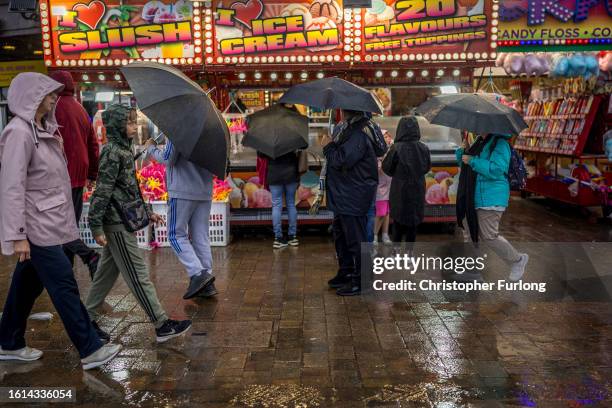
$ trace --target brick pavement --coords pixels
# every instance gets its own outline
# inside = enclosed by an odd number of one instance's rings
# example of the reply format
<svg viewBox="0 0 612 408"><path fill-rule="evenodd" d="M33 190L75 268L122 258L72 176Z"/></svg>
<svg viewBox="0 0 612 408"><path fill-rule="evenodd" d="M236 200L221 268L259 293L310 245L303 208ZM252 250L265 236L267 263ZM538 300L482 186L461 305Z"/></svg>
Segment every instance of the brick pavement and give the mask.
<svg viewBox="0 0 612 408"><path fill-rule="evenodd" d="M569 300L520 304L507 301L481 303L438 301L426 302L369 302L362 297L339 298L325 284L335 271L335 261L329 237L306 236L299 248L272 253L270 237L245 236L226 248L215 248L213 252L219 294L214 300L182 301L187 278L169 249L151 251L146 254L162 302L172 317L194 319L193 331L185 339L156 346L153 329L121 280L112 291L102 327L110 331L113 339L125 346L120 356L98 371L84 373L57 316L50 322L30 321L27 338L29 345L44 350L44 359L30 364L0 363L1 386L76 386L78 402L83 406L193 406L216 407L236 406L257 407L395 407L612 406L612 309L609 302L578 302ZM528 241L610 241L610 227L594 224L573 215L572 211L516 200L504 224L504 232L509 239ZM4 302L12 265L7 258L0 259L0 302ZM89 289L88 274L81 265L75 271L83 294ZM46 294L35 305L35 311L54 311ZM453 239L448 235L428 232L418 238L435 241Z"/></svg>

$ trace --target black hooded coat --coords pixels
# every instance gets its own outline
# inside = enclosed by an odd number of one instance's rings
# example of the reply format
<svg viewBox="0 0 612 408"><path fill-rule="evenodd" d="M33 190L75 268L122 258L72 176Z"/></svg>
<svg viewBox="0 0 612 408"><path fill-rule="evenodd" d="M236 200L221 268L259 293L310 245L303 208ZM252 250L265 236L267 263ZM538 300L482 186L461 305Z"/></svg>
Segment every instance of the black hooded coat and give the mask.
<svg viewBox="0 0 612 408"><path fill-rule="evenodd" d="M421 223L424 217L426 183L425 178L431 167L431 161L429 148L424 143L420 142L420 131L416 117L404 117L399 122L394 143L391 147L382 164L383 171L392 178L390 194L390 216L394 221L407 226L415 226Z"/></svg>

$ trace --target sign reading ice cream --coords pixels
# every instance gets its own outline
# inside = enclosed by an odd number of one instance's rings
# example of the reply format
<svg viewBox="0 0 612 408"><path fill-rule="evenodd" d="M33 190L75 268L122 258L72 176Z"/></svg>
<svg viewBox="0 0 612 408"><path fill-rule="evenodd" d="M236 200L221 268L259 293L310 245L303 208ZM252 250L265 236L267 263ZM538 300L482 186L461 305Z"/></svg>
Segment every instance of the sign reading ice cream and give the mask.
<svg viewBox="0 0 612 408"><path fill-rule="evenodd" d="M78 0L59 1L51 1L50 11L51 36L54 56L63 60L97 60L102 58L141 59L180 58L194 58L192 17L193 7L189 0L160 0L144 1L94 0L82 2Z"/></svg>
<svg viewBox="0 0 612 408"><path fill-rule="evenodd" d="M341 5L335 0L317 0L298 2L287 0L268 0L228 1L222 0L215 9L215 37L217 44L217 54L224 57L261 54L270 55L302 55L306 52L315 53L324 51L328 53L340 53L342 44L341 32L343 13Z"/></svg>
<svg viewBox="0 0 612 408"><path fill-rule="evenodd" d="M481 52L489 49L489 38L491 7L493 2L484 0L372 0L372 7L366 10L364 17L365 26L363 33L365 54L374 53L384 54L398 52L404 54L425 54L429 53L457 55L457 60L462 53Z"/></svg>

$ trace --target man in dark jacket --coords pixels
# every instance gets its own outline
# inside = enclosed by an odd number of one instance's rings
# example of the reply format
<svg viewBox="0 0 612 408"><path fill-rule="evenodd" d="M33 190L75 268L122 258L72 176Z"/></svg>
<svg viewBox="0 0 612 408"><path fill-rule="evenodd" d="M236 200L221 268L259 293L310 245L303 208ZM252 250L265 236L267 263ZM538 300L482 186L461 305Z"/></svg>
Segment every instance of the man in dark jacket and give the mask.
<svg viewBox="0 0 612 408"><path fill-rule="evenodd" d="M59 131L64 143L64 149L67 161L72 190L72 197L77 223L79 223L83 207L83 191L88 181L92 182L97 179L99 147L94 129L84 108L74 97L75 86L71 74L65 71L57 71L50 74L52 78L64 85L64 89L59 95L57 102L55 115L59 126ZM88 267L92 279L97 267L99 256L96 251L89 248L80 239L64 245L64 248L72 264L74 260L74 254L78 255Z"/></svg>
<svg viewBox="0 0 612 408"><path fill-rule="evenodd" d="M375 197L378 183L378 173L377 160L373 145L366 128L368 120L362 112L343 111L344 123L339 124L333 138L324 137L321 141L327 164L327 172L326 179L328 208L334 213L333 230L335 243L339 264L338 274L328 282L330 287L338 289L337 294L341 296L359 295L361 291L361 243L366 241L367 214Z"/></svg>

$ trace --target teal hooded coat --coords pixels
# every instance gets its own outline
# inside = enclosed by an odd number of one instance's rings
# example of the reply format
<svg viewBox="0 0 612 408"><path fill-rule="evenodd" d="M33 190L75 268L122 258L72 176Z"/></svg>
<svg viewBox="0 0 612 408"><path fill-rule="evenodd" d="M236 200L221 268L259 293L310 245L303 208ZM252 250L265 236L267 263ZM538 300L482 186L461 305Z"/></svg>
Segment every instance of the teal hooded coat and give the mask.
<svg viewBox="0 0 612 408"><path fill-rule="evenodd" d="M507 207L509 202L510 188L508 178L508 174L511 156L511 149L508 141L511 137L502 135L490 135L485 146L480 154L472 158L469 164L477 174L475 192L475 208L492 207L496 206L503 207ZM462 162L463 148L456 149L456 157L460 166ZM496 144L494 150L491 152L492 143L495 138L499 139Z"/></svg>

